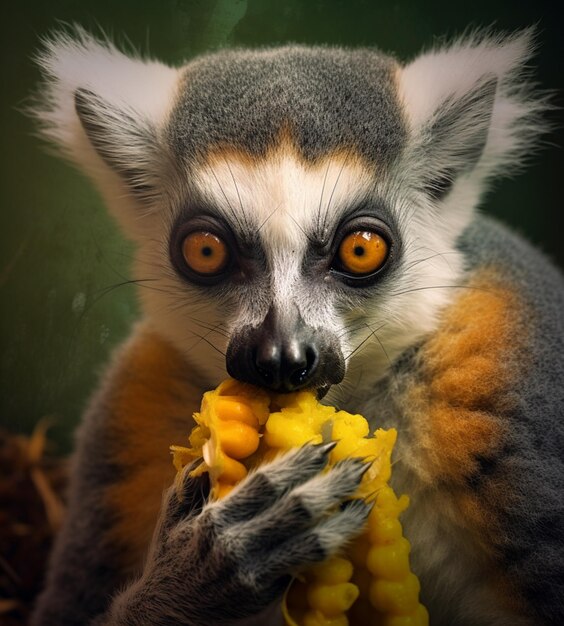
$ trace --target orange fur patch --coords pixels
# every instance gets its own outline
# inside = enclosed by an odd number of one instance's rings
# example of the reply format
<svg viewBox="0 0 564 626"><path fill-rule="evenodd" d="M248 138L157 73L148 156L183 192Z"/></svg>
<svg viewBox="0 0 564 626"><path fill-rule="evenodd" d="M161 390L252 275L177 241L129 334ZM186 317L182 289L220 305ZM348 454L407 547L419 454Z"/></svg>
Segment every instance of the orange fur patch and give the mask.
<svg viewBox="0 0 564 626"><path fill-rule="evenodd" d="M475 457L487 457L495 452L502 440L504 428L503 415L510 405L509 389L515 384L520 372L517 361L518 353L516 347L523 339L519 325L522 318L521 305L515 294L503 286L491 270L476 277L445 313L439 330L426 345L421 354L422 377L410 391L410 400L417 408L416 427L425 451L424 468L431 478L453 484L461 484L479 468Z"/></svg>
<svg viewBox="0 0 564 626"><path fill-rule="evenodd" d="M275 163L287 159L293 159L306 169L318 169L322 176L328 163L333 162L339 166L343 164L359 169L363 173L372 171L375 166L366 161L358 152L354 146L341 146L330 153L325 154L314 160L306 159L300 150L293 135L291 125L283 127L275 140L265 153L260 156L255 155L229 145L211 147L205 155L203 165L211 168L224 166L226 161L239 163L250 170L256 169L263 163L269 161Z"/></svg>
<svg viewBox="0 0 564 626"><path fill-rule="evenodd" d="M507 426L503 417L511 406L510 390L517 385L524 366L521 348L524 344L522 322L524 311L518 298L491 269L476 276L444 315L440 328L425 346L420 356L421 375L409 390L406 403L412 416L413 434L418 452L420 474L429 484L442 484L459 513L459 523L471 531L485 551L489 551L499 526L496 513L510 497L510 492L497 476L489 476L474 489L469 482L476 478L480 480L481 460L494 460L501 451Z"/></svg>
<svg viewBox="0 0 564 626"><path fill-rule="evenodd" d="M192 417L200 404L202 391L191 382L191 371L178 352L150 330L143 330L128 347L121 359L117 377L113 385L114 391L109 401L112 415L112 441L116 442L115 462L123 469L124 476L107 493L110 508L118 514L118 521L111 531L112 537L119 545L126 546L126 568L133 568L139 565L150 542L161 504L163 491L172 484L175 473L168 448L173 443L184 445L194 423Z"/></svg>

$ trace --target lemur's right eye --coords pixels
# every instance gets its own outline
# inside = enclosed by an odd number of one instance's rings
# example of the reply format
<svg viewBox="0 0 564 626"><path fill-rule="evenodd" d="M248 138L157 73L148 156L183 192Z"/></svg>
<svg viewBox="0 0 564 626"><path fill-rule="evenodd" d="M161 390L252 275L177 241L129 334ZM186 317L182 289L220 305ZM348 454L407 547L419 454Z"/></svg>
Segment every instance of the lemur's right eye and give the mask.
<svg viewBox="0 0 564 626"><path fill-rule="evenodd" d="M184 260L189 269L199 275L205 277L212 277L222 273L228 265L230 256L228 248L224 240L217 235L207 231L194 231L187 234L182 243L182 252Z"/></svg>
<svg viewBox="0 0 564 626"><path fill-rule="evenodd" d="M369 230L355 231L350 233L344 237L339 246L338 253L338 260L342 268L342 270L354 276L361 276L373 273L382 267L388 255L388 243L379 233Z"/></svg>

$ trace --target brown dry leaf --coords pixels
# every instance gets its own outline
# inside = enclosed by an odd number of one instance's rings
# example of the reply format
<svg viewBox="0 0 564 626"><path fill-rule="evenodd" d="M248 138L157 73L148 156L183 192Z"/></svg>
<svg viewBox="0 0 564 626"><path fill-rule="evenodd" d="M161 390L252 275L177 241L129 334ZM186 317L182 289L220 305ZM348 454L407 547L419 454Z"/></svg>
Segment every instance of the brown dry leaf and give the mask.
<svg viewBox="0 0 564 626"><path fill-rule="evenodd" d="M0 615L8 613L20 607L20 603L16 600L6 600L0 599Z"/></svg>
<svg viewBox="0 0 564 626"><path fill-rule="evenodd" d="M22 626L27 623L31 606L42 584L46 560L56 529L60 526L64 513L62 494L66 480L66 461L48 456L45 451L48 447L47 430L49 426L48 420L41 420L30 437L0 431L0 620L3 626Z"/></svg>

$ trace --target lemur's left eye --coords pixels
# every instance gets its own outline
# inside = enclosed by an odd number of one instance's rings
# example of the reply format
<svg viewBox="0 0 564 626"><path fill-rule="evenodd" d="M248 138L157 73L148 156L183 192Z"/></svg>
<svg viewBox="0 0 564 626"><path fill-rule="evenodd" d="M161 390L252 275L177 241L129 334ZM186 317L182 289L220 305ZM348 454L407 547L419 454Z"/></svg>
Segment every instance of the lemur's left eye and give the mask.
<svg viewBox="0 0 564 626"><path fill-rule="evenodd" d="M229 259L229 251L225 242L218 236L210 232L204 231L195 231L188 234L184 239L182 246L182 251L184 259L189 269L198 274L205 277L210 277L220 274L227 266Z"/></svg>
<svg viewBox="0 0 564 626"><path fill-rule="evenodd" d="M389 248L387 241L377 232L369 230L358 230L350 233L344 237L339 246L337 254L337 260L340 270L354 276L363 276L372 274L381 268L384 264L388 256Z"/></svg>

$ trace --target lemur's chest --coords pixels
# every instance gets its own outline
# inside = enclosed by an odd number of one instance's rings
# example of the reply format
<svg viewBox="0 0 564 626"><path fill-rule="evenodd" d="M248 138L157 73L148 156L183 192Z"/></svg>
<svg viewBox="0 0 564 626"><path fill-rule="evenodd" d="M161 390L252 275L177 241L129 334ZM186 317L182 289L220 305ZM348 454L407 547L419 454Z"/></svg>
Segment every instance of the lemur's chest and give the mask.
<svg viewBox="0 0 564 626"><path fill-rule="evenodd" d="M504 578L498 552L504 532L503 517L516 489L511 477L501 470L498 461L508 447L511 428L512 393L522 374L525 339L520 325L521 305L509 289L501 288L493 275L486 274L473 281L446 312L436 333L427 340L416 355L398 366L392 375L376 388L375 394L355 409L372 419L375 426L396 427L398 432L392 481L397 492L409 494L411 504L403 519L407 536L411 541L413 566L421 581L423 602L427 603L435 623L475 626L481 624L530 624L521 616L517 593Z"/></svg>

